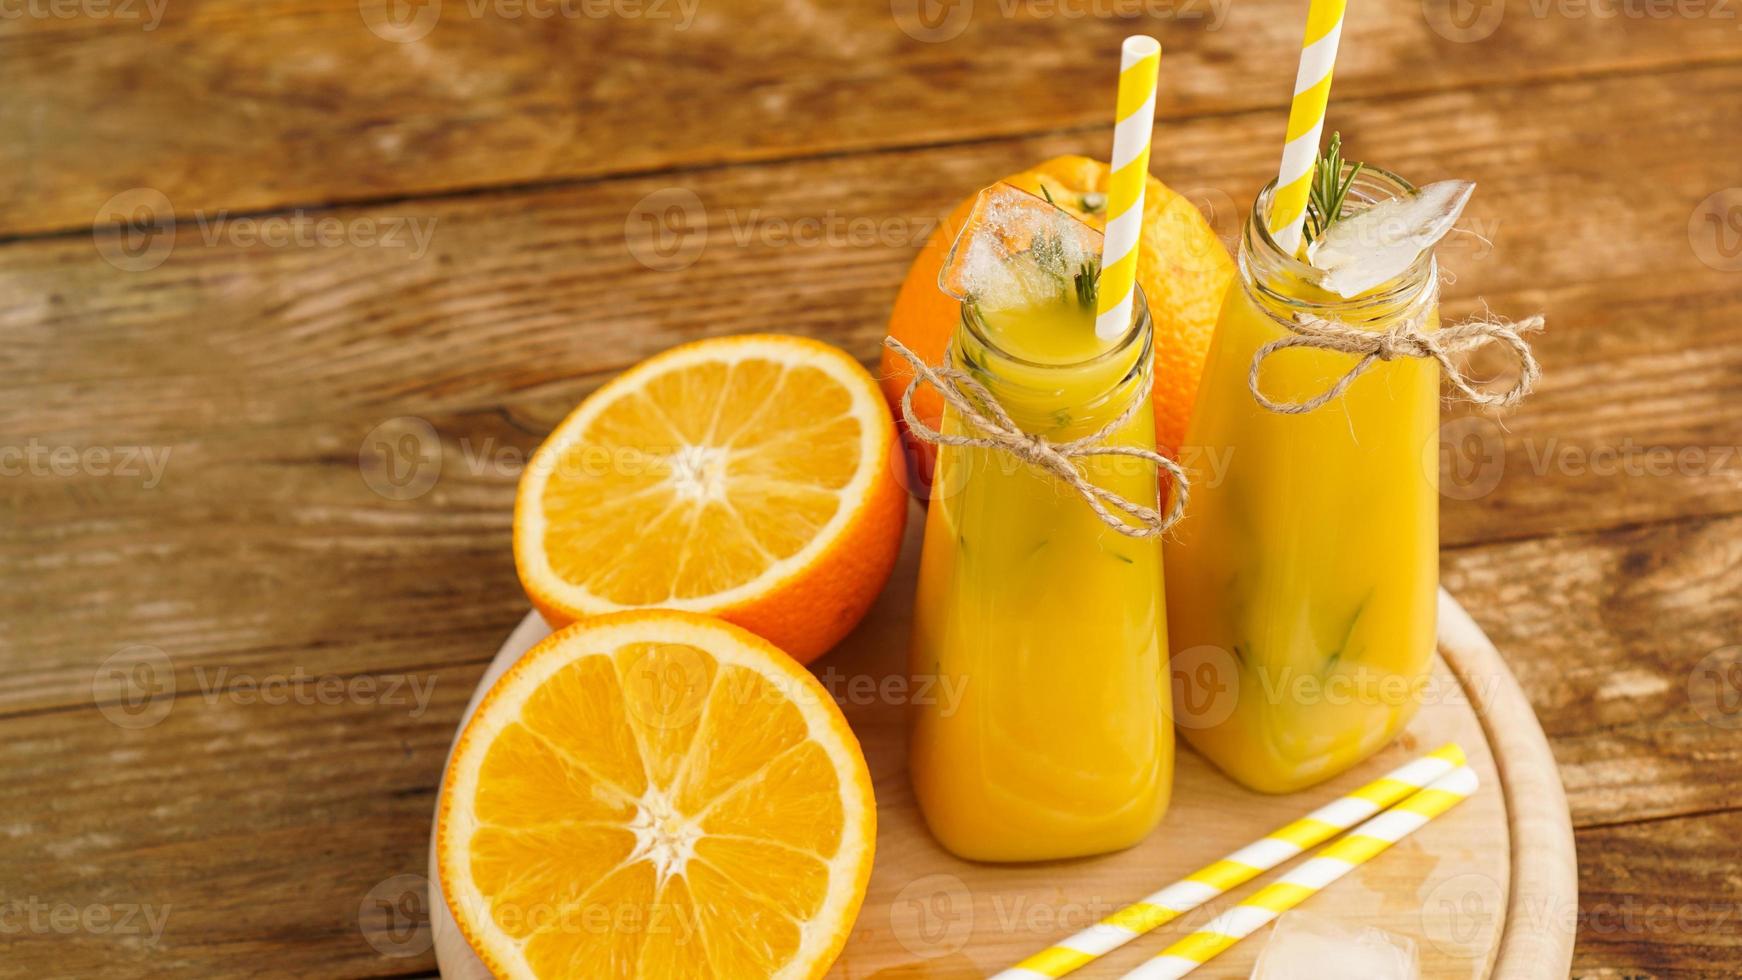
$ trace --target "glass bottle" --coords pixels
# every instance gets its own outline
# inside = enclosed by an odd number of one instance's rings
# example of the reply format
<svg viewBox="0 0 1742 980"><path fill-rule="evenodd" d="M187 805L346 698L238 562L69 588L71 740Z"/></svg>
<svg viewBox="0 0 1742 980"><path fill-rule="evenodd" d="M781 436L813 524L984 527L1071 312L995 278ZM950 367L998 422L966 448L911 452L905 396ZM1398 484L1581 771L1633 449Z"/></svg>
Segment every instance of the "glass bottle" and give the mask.
<svg viewBox="0 0 1742 980"><path fill-rule="evenodd" d="M959 857L989 861L1028 861L1085 855L1124 848L1143 838L1159 822L1168 802L1173 762L1161 541L1127 535L1101 521L1082 497L1052 474L997 448L940 445L918 585L910 669L937 693L912 709L910 770L919 804L935 837ZM1055 339L1082 334L1043 313L986 320L966 303L952 346L952 365L984 386L1024 431L1061 442L1093 434L1142 401L1107 441L1154 450L1154 416L1147 403L1152 381L1152 325L1139 290L1129 331L1103 349L1085 351ZM1157 507L1158 479L1154 465L1132 457L1100 456L1080 459L1081 472L1091 481L1137 503ZM954 409L947 409L941 427L947 435L965 431Z"/></svg>
<svg viewBox="0 0 1742 980"><path fill-rule="evenodd" d="M1294 335L1285 325L1304 315L1380 332L1406 321L1429 333L1437 328L1437 272L1430 249L1400 276L1350 300L1312 286L1314 270L1279 249L1260 217L1268 212L1271 188L1265 188L1246 226L1239 254L1239 278L1225 298L1182 455L1191 480L1190 505L1167 545L1167 582L1178 724L1183 737L1225 772L1252 789L1277 793L1295 791L1345 771L1390 741L1414 715L1435 648L1438 545L1438 364L1408 356L1374 363L1338 397L1304 414L1277 413L1258 404L1248 386L1254 355L1265 345ZM1257 381L1273 402L1303 403L1326 391L1357 364L1357 355L1295 346L1265 358ZM1370 166L1357 177L1350 198L1354 208L1413 192L1407 181Z"/></svg>

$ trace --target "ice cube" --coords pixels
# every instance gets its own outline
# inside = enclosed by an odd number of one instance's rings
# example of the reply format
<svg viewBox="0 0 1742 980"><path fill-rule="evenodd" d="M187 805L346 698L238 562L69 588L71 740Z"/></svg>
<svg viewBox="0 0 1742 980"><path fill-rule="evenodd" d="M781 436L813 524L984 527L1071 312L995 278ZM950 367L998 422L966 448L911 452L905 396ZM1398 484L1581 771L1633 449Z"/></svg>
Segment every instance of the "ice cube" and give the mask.
<svg viewBox="0 0 1742 980"><path fill-rule="evenodd" d="M1098 262L1103 235L1043 198L1003 182L981 191L939 274L939 289L960 300L972 299L986 309L1007 309L1031 306L1056 299L1079 270Z"/></svg>
<svg viewBox="0 0 1742 980"><path fill-rule="evenodd" d="M1413 264L1419 256L1452 229L1476 186L1472 181L1450 180L1427 184L1412 195L1384 201L1337 221L1307 248L1308 263L1325 273L1321 286L1349 299L1399 276Z"/></svg>
<svg viewBox="0 0 1742 980"><path fill-rule="evenodd" d="M1420 974L1417 952L1413 940L1368 926L1354 927L1332 919L1296 910L1286 913L1277 920L1251 974L1249 980L1323 980L1329 976L1345 980L1417 980Z"/></svg>

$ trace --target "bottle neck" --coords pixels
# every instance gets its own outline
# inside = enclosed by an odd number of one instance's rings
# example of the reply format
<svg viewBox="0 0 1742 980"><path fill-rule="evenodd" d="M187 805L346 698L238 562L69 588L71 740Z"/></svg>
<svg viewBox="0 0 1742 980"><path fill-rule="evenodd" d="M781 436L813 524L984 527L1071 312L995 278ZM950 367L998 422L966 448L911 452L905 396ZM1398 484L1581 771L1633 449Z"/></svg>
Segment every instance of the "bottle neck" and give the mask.
<svg viewBox="0 0 1742 980"><path fill-rule="evenodd" d="M1280 322L1289 323L1301 315L1339 321L1352 326L1383 330L1404 319L1421 317L1437 303L1438 273L1432 249L1426 249L1404 273L1353 298L1341 297L1316 285L1321 274L1298 257L1284 252L1271 234L1266 221L1275 187L1274 180L1261 191L1243 231L1239 252L1240 284L1254 307ZM1415 187L1402 178L1380 168L1364 167L1353 183L1346 208L1354 214L1378 203L1415 193Z"/></svg>
<svg viewBox="0 0 1742 980"><path fill-rule="evenodd" d="M1059 441L1087 435L1124 413L1134 400L1147 397L1151 388L1153 325L1140 291L1129 330L1110 347L1093 357L1066 363L1045 363L1024 358L1003 345L968 304L964 304L952 346L953 365L981 384L1022 429Z"/></svg>

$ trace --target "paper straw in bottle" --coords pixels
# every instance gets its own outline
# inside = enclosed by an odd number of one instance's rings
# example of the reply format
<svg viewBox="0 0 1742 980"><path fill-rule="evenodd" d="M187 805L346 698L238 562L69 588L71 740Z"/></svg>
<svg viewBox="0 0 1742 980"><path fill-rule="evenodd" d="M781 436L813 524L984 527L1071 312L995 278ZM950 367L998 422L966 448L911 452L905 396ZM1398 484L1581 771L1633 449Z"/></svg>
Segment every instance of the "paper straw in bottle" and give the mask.
<svg viewBox="0 0 1742 980"><path fill-rule="evenodd" d="M1470 796L1479 787L1475 772L1466 765L1453 771L1391 809L1375 816L1250 897L1218 915L1204 927L1177 942L1152 959L1125 975L1128 980L1177 980L1337 880Z"/></svg>
<svg viewBox="0 0 1742 980"><path fill-rule="evenodd" d="M1104 340L1117 339L1130 327L1146 183L1157 88L1160 45L1153 37L1134 34L1123 41L1106 220L1097 303L1096 336Z"/></svg>
<svg viewBox="0 0 1742 980"><path fill-rule="evenodd" d="M1140 936L1167 923L1403 800L1465 763L1466 755L1458 744L1450 743L1422 756L1276 830L1257 841L1120 910L1097 923L995 975L993 980L1056 980Z"/></svg>
<svg viewBox="0 0 1742 980"><path fill-rule="evenodd" d="M1283 253L1293 255L1300 246L1305 215L1343 21L1346 0L1311 0L1287 127L1287 134L1267 226Z"/></svg>

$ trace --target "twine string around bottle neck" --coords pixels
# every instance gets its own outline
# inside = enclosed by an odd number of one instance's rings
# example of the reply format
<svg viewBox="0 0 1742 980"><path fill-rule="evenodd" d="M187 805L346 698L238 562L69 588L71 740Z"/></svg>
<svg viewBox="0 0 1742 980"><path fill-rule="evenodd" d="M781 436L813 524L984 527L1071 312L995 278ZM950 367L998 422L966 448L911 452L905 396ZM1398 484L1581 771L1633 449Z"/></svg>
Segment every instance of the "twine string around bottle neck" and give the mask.
<svg viewBox="0 0 1742 980"><path fill-rule="evenodd" d="M1403 357L1437 360L1445 376L1464 399L1488 407L1511 407L1528 394L1540 378L1541 369L1523 335L1541 330L1546 322L1540 314L1515 323L1495 317L1478 317L1430 332L1424 330L1425 314L1409 318L1384 331L1362 329L1337 320L1301 313L1284 323L1292 335L1266 343L1254 354L1247 383L1256 402L1267 410L1282 414L1310 413L1342 395L1352 383L1377 362L1387 362ZM1301 401L1274 401L1261 390L1259 369L1267 358L1288 348L1303 348L1359 355L1357 363L1320 394ZM1476 349L1495 342L1510 348L1519 363L1519 376L1507 389L1491 392L1475 386L1461 368L1452 362L1451 355Z"/></svg>
<svg viewBox="0 0 1742 980"><path fill-rule="evenodd" d="M1180 465L1153 449L1107 444L1111 436L1151 403L1147 397L1134 397L1120 415L1090 435L1066 442L1055 442L1023 430L985 387L967 373L950 366L947 352L944 365L932 367L894 337L886 337L883 344L906 360L915 374L901 397L901 411L908 428L916 437L931 444L996 449L1052 474L1082 498L1102 522L1121 533L1134 538L1152 538L1168 532L1185 510L1189 491L1187 476ZM1097 485L1085 477L1075 461L1096 456L1129 456L1144 460L1167 472L1174 481L1172 499L1166 514ZM922 384L930 384L957 413L969 434L947 434L921 420L912 406L914 394Z"/></svg>

